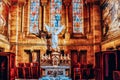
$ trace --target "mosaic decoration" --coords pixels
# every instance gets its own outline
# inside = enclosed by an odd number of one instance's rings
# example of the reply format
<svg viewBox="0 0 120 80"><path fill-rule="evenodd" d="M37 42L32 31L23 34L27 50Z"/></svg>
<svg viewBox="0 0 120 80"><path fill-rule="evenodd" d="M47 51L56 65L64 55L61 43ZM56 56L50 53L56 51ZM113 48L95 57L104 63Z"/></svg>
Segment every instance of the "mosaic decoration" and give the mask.
<svg viewBox="0 0 120 80"><path fill-rule="evenodd" d="M72 3L73 7L72 5L73 9L73 33L83 33L83 1L81 0L72 0Z"/></svg>
<svg viewBox="0 0 120 80"><path fill-rule="evenodd" d="M50 9L51 7L50 11L51 19L51 26L56 27L60 26L61 21L61 17L62 7L62 0L51 0L51 4Z"/></svg>
<svg viewBox="0 0 120 80"><path fill-rule="evenodd" d="M39 27L39 7L40 3L39 5L40 1L38 0L30 0L30 25L29 29L30 33L34 33L35 34L39 32L38 25Z"/></svg>

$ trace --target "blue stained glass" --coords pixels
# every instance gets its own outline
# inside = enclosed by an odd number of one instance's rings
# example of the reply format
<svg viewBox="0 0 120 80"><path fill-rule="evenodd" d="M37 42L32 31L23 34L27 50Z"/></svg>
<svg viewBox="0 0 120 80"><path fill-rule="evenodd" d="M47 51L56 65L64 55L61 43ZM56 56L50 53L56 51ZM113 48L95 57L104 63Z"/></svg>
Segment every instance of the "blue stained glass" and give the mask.
<svg viewBox="0 0 120 80"><path fill-rule="evenodd" d="M73 8L76 9L80 7L80 5L78 3L74 3Z"/></svg>
<svg viewBox="0 0 120 80"><path fill-rule="evenodd" d="M39 20L39 9L40 1L38 0L30 0L30 28L29 29L30 33L38 33L39 32L38 28L39 24L38 26Z"/></svg>
<svg viewBox="0 0 120 80"><path fill-rule="evenodd" d="M61 17L62 5L62 0L51 0L51 12L50 10L51 18L51 25L53 25L53 27L58 27L59 26L61 21Z"/></svg>
<svg viewBox="0 0 120 80"><path fill-rule="evenodd" d="M72 0L73 10L73 32L75 33L79 33L83 32L83 2L80 0Z"/></svg>
<svg viewBox="0 0 120 80"><path fill-rule="evenodd" d="M79 17L77 16L75 21L78 22L80 21Z"/></svg>
<svg viewBox="0 0 120 80"><path fill-rule="evenodd" d="M56 21L60 21L61 17L61 15L60 14L56 14L55 17Z"/></svg>

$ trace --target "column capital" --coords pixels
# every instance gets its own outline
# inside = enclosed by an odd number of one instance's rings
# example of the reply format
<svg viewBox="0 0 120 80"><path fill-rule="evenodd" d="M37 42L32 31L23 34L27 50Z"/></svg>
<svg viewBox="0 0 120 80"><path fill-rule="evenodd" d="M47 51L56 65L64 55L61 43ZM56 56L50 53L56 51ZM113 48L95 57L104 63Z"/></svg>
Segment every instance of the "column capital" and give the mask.
<svg viewBox="0 0 120 80"><path fill-rule="evenodd" d="M71 4L72 0L64 0L63 2L65 6L69 6Z"/></svg>
<svg viewBox="0 0 120 80"><path fill-rule="evenodd" d="M26 0L18 0L18 4L22 6L25 4L26 4Z"/></svg>
<svg viewBox="0 0 120 80"><path fill-rule="evenodd" d="M26 0L11 0L11 5L17 4L22 5L24 5L26 2Z"/></svg>
<svg viewBox="0 0 120 80"><path fill-rule="evenodd" d="M41 4L42 6L46 6L48 1L49 0L41 0Z"/></svg>

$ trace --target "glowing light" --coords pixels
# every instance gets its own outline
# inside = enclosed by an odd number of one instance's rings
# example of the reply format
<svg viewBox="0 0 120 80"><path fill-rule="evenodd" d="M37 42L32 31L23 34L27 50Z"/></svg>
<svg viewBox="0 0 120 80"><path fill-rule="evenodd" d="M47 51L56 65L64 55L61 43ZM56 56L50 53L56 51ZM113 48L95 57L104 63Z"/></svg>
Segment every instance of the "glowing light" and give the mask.
<svg viewBox="0 0 120 80"><path fill-rule="evenodd" d="M61 19L62 5L62 0L51 0L51 8L50 6L51 10L50 12L51 18L51 26L56 27L60 26Z"/></svg>
<svg viewBox="0 0 120 80"><path fill-rule="evenodd" d="M83 1L81 0L72 0L73 10L73 32L76 33L83 33Z"/></svg>
<svg viewBox="0 0 120 80"><path fill-rule="evenodd" d="M29 29L30 33L36 33L34 34L39 33L39 28L38 30L39 22L39 7L40 3L39 5L40 1L38 0L30 0L30 4L31 2L30 7L30 28Z"/></svg>

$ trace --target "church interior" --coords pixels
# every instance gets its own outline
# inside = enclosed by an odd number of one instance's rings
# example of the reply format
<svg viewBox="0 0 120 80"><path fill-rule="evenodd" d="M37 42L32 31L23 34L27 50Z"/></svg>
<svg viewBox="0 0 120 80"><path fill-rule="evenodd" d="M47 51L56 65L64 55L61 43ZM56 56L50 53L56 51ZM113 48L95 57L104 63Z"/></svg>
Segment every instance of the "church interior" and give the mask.
<svg viewBox="0 0 120 80"><path fill-rule="evenodd" d="M0 80L120 80L120 0L0 0Z"/></svg>

